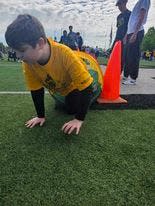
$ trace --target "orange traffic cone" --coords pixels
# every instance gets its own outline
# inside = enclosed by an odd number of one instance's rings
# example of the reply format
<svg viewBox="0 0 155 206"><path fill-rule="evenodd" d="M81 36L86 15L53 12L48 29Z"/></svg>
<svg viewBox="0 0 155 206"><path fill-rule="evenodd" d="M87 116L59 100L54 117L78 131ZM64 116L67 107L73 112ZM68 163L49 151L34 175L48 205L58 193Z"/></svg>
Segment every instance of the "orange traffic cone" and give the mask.
<svg viewBox="0 0 155 206"><path fill-rule="evenodd" d="M105 73L103 78L103 88L100 96L97 101L99 103L127 103L127 101L120 97L120 82L121 64L121 41L117 41L119 42L116 42L112 52L109 59Z"/></svg>

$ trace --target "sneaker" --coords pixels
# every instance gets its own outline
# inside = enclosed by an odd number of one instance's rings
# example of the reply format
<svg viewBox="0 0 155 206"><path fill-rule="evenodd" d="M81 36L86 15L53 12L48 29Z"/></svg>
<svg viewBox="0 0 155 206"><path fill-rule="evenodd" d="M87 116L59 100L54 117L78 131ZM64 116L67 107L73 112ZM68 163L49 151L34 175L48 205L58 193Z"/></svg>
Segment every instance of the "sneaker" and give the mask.
<svg viewBox="0 0 155 206"><path fill-rule="evenodd" d="M122 81L125 81L129 78L124 76L123 76L122 79Z"/></svg>
<svg viewBox="0 0 155 206"><path fill-rule="evenodd" d="M126 81L122 82L122 84L127 85L136 85L136 80L132 79L127 79Z"/></svg>
<svg viewBox="0 0 155 206"><path fill-rule="evenodd" d="M121 80L122 84L124 84L124 82L128 80L128 77L124 77L124 75Z"/></svg>

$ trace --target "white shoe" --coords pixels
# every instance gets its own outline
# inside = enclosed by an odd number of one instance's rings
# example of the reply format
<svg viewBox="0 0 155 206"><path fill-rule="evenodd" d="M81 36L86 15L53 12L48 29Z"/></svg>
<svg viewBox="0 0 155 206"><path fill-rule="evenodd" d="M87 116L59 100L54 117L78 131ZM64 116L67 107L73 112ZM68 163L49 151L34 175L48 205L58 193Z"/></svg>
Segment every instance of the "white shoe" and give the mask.
<svg viewBox="0 0 155 206"><path fill-rule="evenodd" d="M124 75L121 80L121 81L123 85L125 81L126 82L128 79L128 77L124 77Z"/></svg>
<svg viewBox="0 0 155 206"><path fill-rule="evenodd" d="M124 76L123 76L122 79L122 81L125 81L129 78Z"/></svg>
<svg viewBox="0 0 155 206"><path fill-rule="evenodd" d="M136 85L136 80L129 78L131 79L127 79L127 80L122 82L122 84L127 85Z"/></svg>

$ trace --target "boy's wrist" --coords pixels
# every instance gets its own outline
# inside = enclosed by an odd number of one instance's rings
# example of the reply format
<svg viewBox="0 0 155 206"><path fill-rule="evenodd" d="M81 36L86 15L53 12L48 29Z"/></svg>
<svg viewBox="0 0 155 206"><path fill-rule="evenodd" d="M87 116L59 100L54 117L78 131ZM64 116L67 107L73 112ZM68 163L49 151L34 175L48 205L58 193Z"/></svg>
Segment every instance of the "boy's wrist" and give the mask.
<svg viewBox="0 0 155 206"><path fill-rule="evenodd" d="M82 120L75 118L75 120L82 122L85 120Z"/></svg>
<svg viewBox="0 0 155 206"><path fill-rule="evenodd" d="M45 116L36 116L39 118L45 118Z"/></svg>
<svg viewBox="0 0 155 206"><path fill-rule="evenodd" d="M83 122L85 118L85 115L81 114L83 115L79 114L76 114L78 115L75 115L75 119L79 121L82 121Z"/></svg>

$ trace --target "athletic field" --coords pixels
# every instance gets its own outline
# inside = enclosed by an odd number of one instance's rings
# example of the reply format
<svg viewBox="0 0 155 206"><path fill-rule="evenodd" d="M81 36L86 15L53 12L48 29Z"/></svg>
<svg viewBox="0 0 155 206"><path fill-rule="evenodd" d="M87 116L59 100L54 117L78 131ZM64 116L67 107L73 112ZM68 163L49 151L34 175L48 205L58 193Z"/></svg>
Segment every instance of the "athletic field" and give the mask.
<svg viewBox="0 0 155 206"><path fill-rule="evenodd" d="M36 127L30 130L24 126L24 122L36 114L29 93L22 93L26 91L20 63L0 62L0 112L1 116L0 133L0 205L5 206L155 206L155 166L154 162L155 154L155 109L150 109L144 110L140 109L116 110L90 110L79 136L73 135L69 136L62 133L61 130L62 124L74 117L65 115L65 114L54 109L54 102L48 94L45 95L46 113L47 118L46 123L43 127Z"/></svg>

